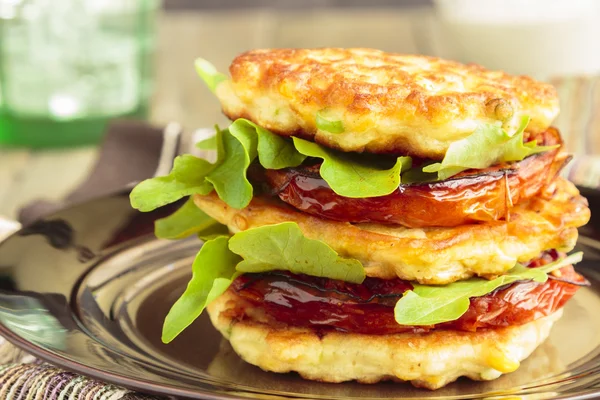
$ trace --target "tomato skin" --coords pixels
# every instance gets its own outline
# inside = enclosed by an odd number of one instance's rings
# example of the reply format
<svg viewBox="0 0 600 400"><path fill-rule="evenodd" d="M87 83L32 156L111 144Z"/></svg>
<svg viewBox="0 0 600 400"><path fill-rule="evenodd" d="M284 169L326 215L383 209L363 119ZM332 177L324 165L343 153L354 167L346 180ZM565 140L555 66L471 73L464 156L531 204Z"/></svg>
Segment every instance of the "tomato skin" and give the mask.
<svg viewBox="0 0 600 400"><path fill-rule="evenodd" d="M494 328L524 324L551 314L562 307L576 292L581 286L561 281L550 279L543 284L531 281L515 283L507 287L484 296L472 298L469 309L459 320L440 325L439 327L469 331L475 331L481 328ZM581 284L586 282L585 278L575 272L571 265L560 270L562 277Z"/></svg>
<svg viewBox="0 0 600 400"><path fill-rule="evenodd" d="M412 288L410 283L400 279L384 280L376 278L367 278L361 285L302 275L295 275L285 272L278 272L242 275L235 280L230 289L248 304L261 307L269 318L275 323L291 326L369 334L389 334L407 332L425 332L438 329L468 331L524 324L550 314L562 307L586 281L584 277L576 273L571 265L560 269L560 280L550 279L544 283L530 281L516 282L486 295L472 299L468 311L458 320L431 326L402 326L397 324L394 318L394 305L404 292Z"/></svg>
<svg viewBox="0 0 600 400"><path fill-rule="evenodd" d="M412 228L429 227L451 227L472 223L505 219L510 207L533 197L545 186L554 179L568 160L557 148L527 158L519 162L492 166L482 170L468 170L444 181L428 183L401 184L396 191L386 196L366 198L349 198L337 195L319 175L319 164L307 165L279 170L254 170L251 178L256 184L266 188L267 192L277 195L281 200L306 213L333 220L356 223L368 222L386 224L398 224ZM540 144L551 146L563 144L559 133L553 127L534 138Z"/></svg>

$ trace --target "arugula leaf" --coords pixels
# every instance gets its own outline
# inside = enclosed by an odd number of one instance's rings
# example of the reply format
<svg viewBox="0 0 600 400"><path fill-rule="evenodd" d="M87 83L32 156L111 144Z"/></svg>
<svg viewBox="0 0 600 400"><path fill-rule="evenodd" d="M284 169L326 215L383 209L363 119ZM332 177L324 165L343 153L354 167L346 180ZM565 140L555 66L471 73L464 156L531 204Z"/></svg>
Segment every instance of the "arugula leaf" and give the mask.
<svg viewBox="0 0 600 400"><path fill-rule="evenodd" d="M164 205L172 203L182 198L196 193L203 194L208 194L213 190L212 185L205 181L206 176L214 166L204 159L200 159L190 155L183 155L175 158L173 168L169 175L161 177L152 178L144 181L135 186L130 195L130 199L132 207L143 212L151 211Z"/></svg>
<svg viewBox="0 0 600 400"><path fill-rule="evenodd" d="M198 142L195 144L196 148L204 150L213 150L217 149L217 140L216 135L203 140Z"/></svg>
<svg viewBox="0 0 600 400"><path fill-rule="evenodd" d="M195 320L202 312L206 306L225 291L236 277L235 266L241 260L239 256L231 252L227 247L228 237L219 237L204 244L194 260L192 267L193 275L185 291L172 307L165 319L162 334L162 343L169 343Z"/></svg>
<svg viewBox="0 0 600 400"><path fill-rule="evenodd" d="M252 198L253 194L253 188L246 176L247 169L256 156L256 137L239 135L235 136L231 131L223 130L217 136L217 147L218 159L213 169L206 177L206 181L211 183L220 198L232 207L238 209L246 207Z"/></svg>
<svg viewBox="0 0 600 400"><path fill-rule="evenodd" d="M190 197L179 209L169 216L159 219L155 221L155 236L159 238L168 239L181 239L191 235L205 230L217 225L223 226L205 213L194 204L193 200Z"/></svg>
<svg viewBox="0 0 600 400"><path fill-rule="evenodd" d="M246 175L249 165L257 156L262 166L269 169L277 169L296 166L301 164L305 157L294 149L293 145L282 138L268 131L245 119L238 119L231 124L227 130L222 131L221 140L217 137L218 160L216 166L207 176L206 180L213 185L219 197L233 208L240 209L246 207L252 199L253 189Z"/></svg>
<svg viewBox="0 0 600 400"><path fill-rule="evenodd" d="M442 162L429 165L423 168L423 172L429 173L437 172L439 180L444 180L467 169L483 169L500 162L519 161L531 155L553 149L559 146L538 146L535 140L523 144L523 133L529 122L529 117L523 117L516 132L511 134L503 130L501 126L492 124L482 124L469 136L461 140L452 143L449 147Z"/></svg>
<svg viewBox="0 0 600 400"><path fill-rule="evenodd" d="M130 197L132 207L144 211L150 211L193 194L209 194L214 188L222 200L234 208L243 208L250 202L253 192L252 187L246 177L247 168L252 160L245 146L252 146L252 138L244 138L242 142L226 129L217 133L216 139L218 155L218 161L213 165L206 160L189 155L184 155L176 157L172 171L167 176L153 178L143 181L132 190Z"/></svg>
<svg viewBox="0 0 600 400"><path fill-rule="evenodd" d="M271 169L279 169L298 166L305 160L306 156L297 151L292 143L286 140L282 137L267 130L246 119L236 119L228 128L232 135L241 141L245 140L249 142L251 137L254 143L258 142L254 147L249 149L253 155L258 154L260 163L264 168Z"/></svg>
<svg viewBox="0 0 600 400"><path fill-rule="evenodd" d="M412 167L405 172L401 173L401 181L403 184L422 183L434 182L438 181L438 177L437 173L428 173L423 171L423 168L434 163L434 161L429 161L424 163L419 167Z"/></svg>
<svg viewBox="0 0 600 400"><path fill-rule="evenodd" d="M547 273L565 266L579 262L583 258L580 251L562 259L537 268L528 268L522 265L518 264L504 275L492 280L487 280L479 278L472 278L468 280L455 282L444 286L434 286L414 284L412 290L406 291L395 307L395 319L401 325L432 325L455 320L459 318L468 310L471 298L485 295L500 287L517 281L530 280L542 283L547 280Z"/></svg>
<svg viewBox="0 0 600 400"><path fill-rule="evenodd" d="M294 144L297 150L304 155L324 159L320 169L320 175L329 185L334 192L342 196L353 198L360 198L382 196L389 194L397 189L401 180L400 175L402 170L410 168L412 161L411 157L398 157L393 167L386 169L378 169L352 158L346 154L327 149L316 144L293 136Z"/></svg>
<svg viewBox="0 0 600 400"><path fill-rule="evenodd" d="M202 150L216 150L217 148L217 138L218 134L221 130L218 124L214 124L215 134L205 139L195 143L195 147Z"/></svg>
<svg viewBox="0 0 600 400"><path fill-rule="evenodd" d="M332 120L326 116L325 117L326 110L321 110L316 113L316 127L321 130L331 133L340 133L344 132L344 127L342 121L336 120Z"/></svg>
<svg viewBox="0 0 600 400"><path fill-rule="evenodd" d="M218 72L214 65L206 60L201 58L197 58L194 63L196 71L198 74L206 84L210 90L214 93L218 85L222 82L228 80L227 76L223 74Z"/></svg>
<svg viewBox="0 0 600 400"><path fill-rule="evenodd" d="M221 236L225 236L229 237L230 233L227 226L218 223L216 224L210 225L198 231L197 234L198 238L205 242L215 239Z"/></svg>
<svg viewBox="0 0 600 400"><path fill-rule="evenodd" d="M325 243L305 237L296 223L286 222L281 224L259 227L236 233L231 238L220 236L205 242L192 265L193 274L186 290L173 306L166 317L163 328L162 341L167 344L195 320L214 299L226 291L236 277L245 272L260 272L276 270L285 270L298 274L308 274L313 276L344 280L349 282L360 283L365 279L365 271L359 260L342 258Z"/></svg>
<svg viewBox="0 0 600 400"><path fill-rule="evenodd" d="M365 278L365 272L363 266L358 260L341 258L333 249L323 242L305 237L297 224L293 222L285 222L275 225L269 225L236 233L230 240L229 247L233 252L241 256L244 260L236 267L239 272L261 272L275 270L286 270L296 274L302 274L346 281L360 284Z"/></svg>
<svg viewBox="0 0 600 400"><path fill-rule="evenodd" d="M216 146L218 155L216 163L212 164L205 160L189 155L180 156L175 159L173 168L169 175L145 180L134 188L130 196L132 206L141 211L149 211L193 194L208 194L214 189L222 200L232 207L239 209L247 206L253 195L253 188L246 176L248 165L258 157L262 166L269 169L278 169L300 165L306 157L297 151L292 143L244 119L238 119L227 129L218 131L213 142Z"/></svg>
<svg viewBox="0 0 600 400"><path fill-rule="evenodd" d="M541 270L547 274L551 272L564 267L568 265L575 264L581 262L583 258L583 252L576 252L561 259L536 268L529 268L532 269Z"/></svg>

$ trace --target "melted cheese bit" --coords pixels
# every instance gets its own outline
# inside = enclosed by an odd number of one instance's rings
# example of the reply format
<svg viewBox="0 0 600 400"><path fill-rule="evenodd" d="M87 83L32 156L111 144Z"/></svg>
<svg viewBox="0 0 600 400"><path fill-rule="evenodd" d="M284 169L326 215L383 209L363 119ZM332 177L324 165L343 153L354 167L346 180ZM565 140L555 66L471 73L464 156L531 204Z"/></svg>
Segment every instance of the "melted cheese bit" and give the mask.
<svg viewBox="0 0 600 400"><path fill-rule="evenodd" d="M513 372L518 369L520 365L519 361L511 357L500 349L496 347L491 347L488 351L487 355L486 360L489 366L500 372L504 373L508 373Z"/></svg>

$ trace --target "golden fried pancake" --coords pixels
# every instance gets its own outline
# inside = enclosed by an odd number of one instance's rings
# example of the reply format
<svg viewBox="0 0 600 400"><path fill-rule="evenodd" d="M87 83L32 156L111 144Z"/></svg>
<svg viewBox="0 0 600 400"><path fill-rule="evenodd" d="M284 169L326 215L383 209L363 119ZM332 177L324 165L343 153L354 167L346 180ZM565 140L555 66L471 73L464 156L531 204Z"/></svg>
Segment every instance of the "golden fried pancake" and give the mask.
<svg viewBox="0 0 600 400"><path fill-rule="evenodd" d="M369 335L338 332L334 331L318 335L310 329L270 325L263 320L262 311L257 308L248 308L239 297L228 290L207 307L213 325L228 339L236 353L247 362L265 370L282 373L296 371L306 379L328 382L340 382L354 380L364 383L374 383L384 380L410 381L414 386L432 389L440 388L462 376L477 380L492 380L504 373L513 372L547 337L553 324L562 314L562 309L548 316L523 325L475 332L435 331L426 334L406 333L387 335ZM232 316L238 307L243 307L247 315L241 320Z"/></svg>
<svg viewBox="0 0 600 400"><path fill-rule="evenodd" d="M527 130L536 133L544 131L558 114L559 108L557 93L551 85L523 76L512 76L500 71L489 71L478 65L467 65L431 57L388 53L371 49L351 49L326 48L322 49L271 49L250 51L235 58L230 67L232 80L221 83L215 90L225 114L232 119L244 117L271 131L287 136L300 136L330 147L346 151L407 154L428 158L442 158L450 144L469 135L482 123L500 123L509 128L515 126L522 116L532 117ZM345 130L341 133L332 133L316 128L316 114L322 111L327 120L340 120Z"/></svg>
<svg viewBox="0 0 600 400"><path fill-rule="evenodd" d="M214 192L206 196L194 195L195 204L214 219L228 226L231 232L290 221L296 222L307 237L325 242L343 257L354 258L362 262L369 277L391 278L398 277L427 284L446 284L475 275L486 276L500 275L514 266L516 262L526 262L536 257L544 250L555 249L567 252L574 247L577 237L577 227L584 225L591 215L586 202L572 183L560 178L540 195L512 208L509 214L510 221L497 221L453 227L425 228L408 228L396 225L362 224L353 224L324 219L301 212L275 199L256 196L247 207L240 210L227 206Z"/></svg>

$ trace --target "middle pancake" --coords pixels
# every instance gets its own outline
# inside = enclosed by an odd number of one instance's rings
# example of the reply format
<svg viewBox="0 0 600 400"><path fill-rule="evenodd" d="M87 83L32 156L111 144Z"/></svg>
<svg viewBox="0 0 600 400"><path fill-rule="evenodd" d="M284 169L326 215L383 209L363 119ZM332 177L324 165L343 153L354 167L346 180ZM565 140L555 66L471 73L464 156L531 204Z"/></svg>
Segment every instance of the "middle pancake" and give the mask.
<svg viewBox="0 0 600 400"><path fill-rule="evenodd" d="M584 225L590 218L587 202L570 182L559 178L536 197L511 208L506 221L494 221L448 228L410 228L394 225L364 224L353 224L324 219L301 212L275 199L255 196L248 207L238 210L227 205L214 193L205 196L194 195L195 204L213 218L225 225L234 233L242 230L289 221L296 222L307 237L325 242L343 257L354 258L362 263L368 276L390 279L396 277L425 284L446 284L475 275L489 277L502 274L512 268L516 262L527 262L546 250L570 251L574 246L577 238L577 227Z"/></svg>

